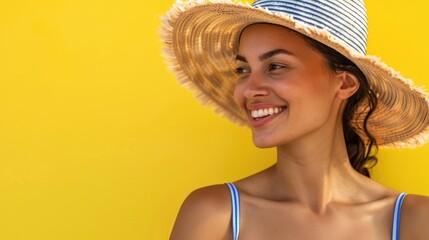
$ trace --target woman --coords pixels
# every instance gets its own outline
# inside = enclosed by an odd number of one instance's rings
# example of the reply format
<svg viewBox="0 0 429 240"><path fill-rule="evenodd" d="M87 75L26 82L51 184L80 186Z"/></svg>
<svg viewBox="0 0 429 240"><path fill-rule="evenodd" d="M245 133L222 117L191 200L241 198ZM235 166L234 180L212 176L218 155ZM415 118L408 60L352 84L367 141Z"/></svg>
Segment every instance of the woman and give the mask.
<svg viewBox="0 0 429 240"><path fill-rule="evenodd" d="M429 113L428 98L407 80L374 58L365 55L367 34L365 7L361 1L323 1L295 0L273 1L261 0L249 6L227 1L177 3L165 19L164 38L170 61L179 78L197 90L204 101L214 106L226 116L238 123L246 122L252 131L253 141L257 147L277 147L277 163L272 167L233 183L206 187L195 191L186 199L180 211L171 235L171 239L354 239L427 239L429 235L429 197L407 195L381 185L369 178L368 169L376 160L374 153L378 145L403 147L421 145L428 140Z"/></svg>

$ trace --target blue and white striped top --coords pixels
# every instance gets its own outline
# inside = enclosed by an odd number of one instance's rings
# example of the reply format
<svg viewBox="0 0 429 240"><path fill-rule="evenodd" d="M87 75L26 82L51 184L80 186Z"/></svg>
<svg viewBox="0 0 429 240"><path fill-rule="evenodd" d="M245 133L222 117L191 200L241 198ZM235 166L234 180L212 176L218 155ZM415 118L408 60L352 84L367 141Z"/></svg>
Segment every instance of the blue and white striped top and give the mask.
<svg viewBox="0 0 429 240"><path fill-rule="evenodd" d="M233 183L226 183L229 188L231 194L232 208L232 222L233 238L234 240L238 240L240 228L240 202L239 193L236 187ZM406 195L406 193L401 193L397 198L395 205L394 212L392 227L392 240L399 240L400 221L400 217L401 209L404 198Z"/></svg>

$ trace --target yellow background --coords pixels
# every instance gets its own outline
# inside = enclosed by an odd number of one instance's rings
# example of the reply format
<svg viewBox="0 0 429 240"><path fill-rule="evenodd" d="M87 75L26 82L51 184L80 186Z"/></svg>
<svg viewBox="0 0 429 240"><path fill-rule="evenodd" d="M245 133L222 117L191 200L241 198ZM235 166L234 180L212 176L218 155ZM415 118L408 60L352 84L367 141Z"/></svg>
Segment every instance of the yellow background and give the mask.
<svg viewBox="0 0 429 240"><path fill-rule="evenodd" d="M8 240L29 239L57 240L76 239L88 240L135 239L167 239L181 202L190 191L201 186L235 180L257 171L273 163L275 151L255 149L248 129L237 127L203 107L193 98L193 94L178 84L167 70L160 55L161 44L157 33L160 23L160 16L169 9L173 1L111 0L107 1L83 0L15 0L0 2L0 239ZM379 55L386 62L420 85L429 86L427 60L429 53L427 42L429 21L427 17L428 2L421 0L367 0L370 25L369 53ZM429 180L427 176L429 145L412 150L381 150L379 164L374 171L374 177L386 185L408 192L429 195Z"/></svg>

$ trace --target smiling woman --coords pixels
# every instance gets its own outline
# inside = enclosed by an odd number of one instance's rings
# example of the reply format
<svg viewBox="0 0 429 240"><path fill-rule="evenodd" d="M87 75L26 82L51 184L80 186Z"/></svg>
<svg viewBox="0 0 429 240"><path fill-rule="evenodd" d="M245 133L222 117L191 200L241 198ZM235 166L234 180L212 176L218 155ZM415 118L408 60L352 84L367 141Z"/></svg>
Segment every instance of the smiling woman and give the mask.
<svg viewBox="0 0 429 240"><path fill-rule="evenodd" d="M280 1L260 0L250 6L229 1L202 1L177 2L164 20L163 37L170 63L180 80L193 86L205 101L233 121L250 126L254 144L261 148L275 147L277 151L277 163L260 172L232 183L201 188L190 194L183 204L171 235L171 239L299 239L426 239L429 233L425 225L429 220L429 197L402 193L382 185L369 178L369 169L376 161L376 146L411 147L424 144L429 138L429 106L426 94L385 64L366 54L367 29L365 4L361 1L284 0Z"/></svg>
<svg viewBox="0 0 429 240"><path fill-rule="evenodd" d="M322 54L314 50L304 39L296 33L279 26L259 24L246 28L242 34L239 49L239 55L246 56L247 62L240 62L238 67L239 79L235 88L235 95L236 101L245 112L258 111L266 111L270 108L279 108L283 110L278 114L265 117L249 117L249 121L253 134L253 139L256 146L265 147L281 146L289 142L298 142L301 138L316 137L320 134L326 136L326 132L321 133L318 129L325 129L324 124L336 125L328 122L336 122L338 116L329 113L339 111L341 99L335 98L336 90L341 84L341 80L347 76L333 74ZM357 81L350 89L350 95L358 89ZM326 130L332 133L332 128Z"/></svg>

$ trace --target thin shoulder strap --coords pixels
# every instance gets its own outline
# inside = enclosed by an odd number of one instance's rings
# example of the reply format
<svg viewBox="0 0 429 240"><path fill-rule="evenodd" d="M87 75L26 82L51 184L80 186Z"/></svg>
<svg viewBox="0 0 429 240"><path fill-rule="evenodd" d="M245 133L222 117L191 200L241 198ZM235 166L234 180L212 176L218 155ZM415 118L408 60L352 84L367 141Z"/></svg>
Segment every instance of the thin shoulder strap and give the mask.
<svg viewBox="0 0 429 240"><path fill-rule="evenodd" d="M232 206L232 222L233 238L234 240L238 240L239 233L240 227L240 202L239 195L238 191L236 187L233 183L227 183L227 185L229 188L231 196Z"/></svg>
<svg viewBox="0 0 429 240"><path fill-rule="evenodd" d="M392 240L399 240L400 226L400 220L402 204L405 196L406 196L406 193L402 193L397 197L395 205L393 220L392 233Z"/></svg>

